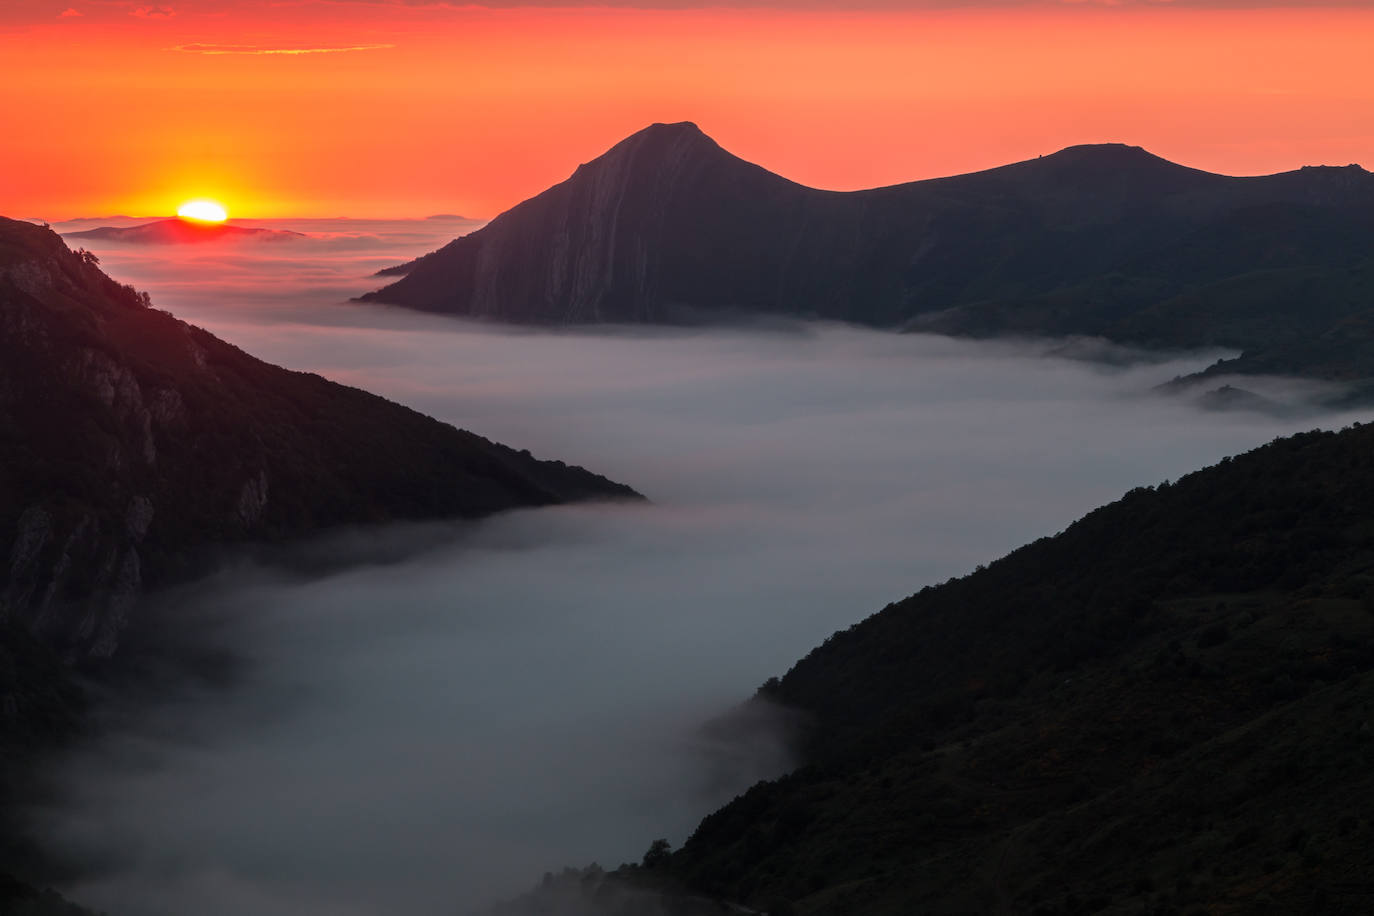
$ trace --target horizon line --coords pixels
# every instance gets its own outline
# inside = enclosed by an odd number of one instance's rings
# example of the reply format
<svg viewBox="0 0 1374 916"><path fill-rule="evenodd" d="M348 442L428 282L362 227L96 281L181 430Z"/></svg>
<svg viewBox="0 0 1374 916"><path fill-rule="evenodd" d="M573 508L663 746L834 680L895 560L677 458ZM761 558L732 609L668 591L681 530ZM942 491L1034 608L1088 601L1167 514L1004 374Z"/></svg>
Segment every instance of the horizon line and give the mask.
<svg viewBox="0 0 1374 916"><path fill-rule="evenodd" d="M793 180L777 172L772 173L803 187L836 193L856 193L923 182L967 176L1034 161L1080 148L1110 146L1136 149L1170 164L1224 178L1241 179L1271 177L1310 168L1356 168L1369 173L1360 162L1341 164L1307 163L1275 172L1261 172L1246 174L1231 174L1200 169L1155 153L1143 146L1120 140L1102 140L1075 143L1030 158L1014 160L974 171L955 172L908 179L896 183L844 189L818 187ZM419 216L359 216L337 215L231 216L224 222L232 223L244 220L313 220L364 221L372 220L409 221L448 220L470 222L489 222L512 208L562 182L565 178L511 203L492 216L478 217L444 213ZM587 162L577 164L577 168L596 160L624 141L656 127L690 125L729 155L771 172L767 165L734 154L691 119L671 121L654 121L616 140ZM99 216L77 216L60 219L33 217L23 218L30 222L63 223L120 219L139 220L155 220L180 218L175 213L168 215L143 215L115 214Z"/></svg>

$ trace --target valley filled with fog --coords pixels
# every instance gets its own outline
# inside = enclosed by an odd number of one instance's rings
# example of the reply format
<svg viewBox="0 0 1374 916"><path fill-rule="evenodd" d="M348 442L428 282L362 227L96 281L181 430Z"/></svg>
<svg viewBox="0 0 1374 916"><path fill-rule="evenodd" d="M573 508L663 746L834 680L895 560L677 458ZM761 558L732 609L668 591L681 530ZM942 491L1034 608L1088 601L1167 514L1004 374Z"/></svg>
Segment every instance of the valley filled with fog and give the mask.
<svg viewBox="0 0 1374 916"><path fill-rule="evenodd" d="M170 676L154 691L108 702L109 733L62 763L63 803L33 813L53 847L90 868L66 890L89 905L125 916L458 913L525 889L547 869L636 859L657 836L679 844L706 812L787 765L781 730L761 721L753 740L728 742L700 730L829 636L891 602L1064 527L1095 506L1303 428L1343 426L1359 415L1300 416L1208 412L1150 389L1216 360L1216 352L1097 362L1055 356L1056 342L974 342L820 325L717 329L536 329L489 326L345 301L382 284L370 272L427 251L478 224L442 218L428 221L283 221L279 226L312 234L304 240L175 247L92 245L109 275L152 293L153 303L269 361L358 386L534 455L578 464L639 489L651 502L522 511L477 524L344 532L309 551L352 561L333 566L241 558L211 579L153 601L147 617L229 658L225 677Z"/></svg>

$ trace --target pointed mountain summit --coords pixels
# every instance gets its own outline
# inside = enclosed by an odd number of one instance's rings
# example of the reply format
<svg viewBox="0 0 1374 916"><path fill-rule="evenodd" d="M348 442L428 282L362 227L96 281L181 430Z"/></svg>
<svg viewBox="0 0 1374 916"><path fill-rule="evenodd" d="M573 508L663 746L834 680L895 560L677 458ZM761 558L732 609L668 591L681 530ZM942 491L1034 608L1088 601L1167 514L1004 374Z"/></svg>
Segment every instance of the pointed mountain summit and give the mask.
<svg viewBox="0 0 1374 916"><path fill-rule="evenodd" d="M1374 301L1362 264L1374 246L1374 177L1359 167L1313 167L1262 177L1230 177L1188 168L1124 143L1083 145L986 171L854 192L808 189L730 154L692 123L655 124L621 141L566 180L435 252L385 272L402 278L363 299L432 311L515 323L686 322L765 314L964 334L1089 334L1139 346L1230 346L1263 355L1262 368L1343 378L1374 376L1374 349L1353 338Z"/></svg>
<svg viewBox="0 0 1374 916"><path fill-rule="evenodd" d="M677 163L706 159L732 160L743 163L721 147L692 121L670 123L655 123L625 138L591 162L579 166L579 171L590 168L611 169L638 166L651 170Z"/></svg>
<svg viewBox="0 0 1374 916"><path fill-rule="evenodd" d="M677 306L690 308L713 294L709 288L684 296L682 286L692 286L695 267L736 275L728 294L745 307L769 300L769 290L758 288L751 260L751 228L775 219L775 207L797 193L814 193L728 153L691 122L652 125L623 140L593 161L580 165L569 179L504 213L487 226L393 272L405 272L405 279L363 299L507 321L571 323L672 320ZM664 260L662 252L672 249L674 256Z"/></svg>

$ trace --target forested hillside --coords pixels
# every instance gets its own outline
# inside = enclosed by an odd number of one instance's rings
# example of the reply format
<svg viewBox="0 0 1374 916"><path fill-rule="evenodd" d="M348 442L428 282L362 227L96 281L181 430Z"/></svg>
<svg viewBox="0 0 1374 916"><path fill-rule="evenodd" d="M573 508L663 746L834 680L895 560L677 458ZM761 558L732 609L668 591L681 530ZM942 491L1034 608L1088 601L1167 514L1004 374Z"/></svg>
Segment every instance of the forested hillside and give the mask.
<svg viewBox="0 0 1374 916"><path fill-rule="evenodd" d="M695 889L765 907L784 901L800 913L947 913L1366 912L1373 905L1374 701L1374 426L1292 437L1154 489L1142 489L966 577L923 590L828 640L761 693L812 716L801 770L758 787L705 820L666 869Z"/></svg>
<svg viewBox="0 0 1374 916"><path fill-rule="evenodd" d="M657 889L666 914L712 899L777 914L1038 914L1368 913L1374 906L1374 474L1374 425L1290 437L1155 488L1144 488L967 576L924 589L834 636L760 691L760 698L805 714L800 766L788 776L758 785L704 820L681 849L669 856L659 845L641 862L613 873L564 874L526 898L512 912L558 912L568 898L595 909L618 886Z"/></svg>

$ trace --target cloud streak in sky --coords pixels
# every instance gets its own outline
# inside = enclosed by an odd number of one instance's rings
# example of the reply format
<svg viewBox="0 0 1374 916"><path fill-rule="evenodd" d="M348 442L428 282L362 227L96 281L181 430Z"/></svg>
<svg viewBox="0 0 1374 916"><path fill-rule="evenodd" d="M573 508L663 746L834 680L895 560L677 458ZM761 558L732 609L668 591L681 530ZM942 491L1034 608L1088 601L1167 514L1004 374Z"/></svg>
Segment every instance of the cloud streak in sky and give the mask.
<svg viewBox="0 0 1374 916"><path fill-rule="evenodd" d="M192 43L172 47L167 50L210 55L299 55L322 54L377 50L394 48L395 44L370 44L350 46L320 47L274 47L247 45L223 44Z"/></svg>

